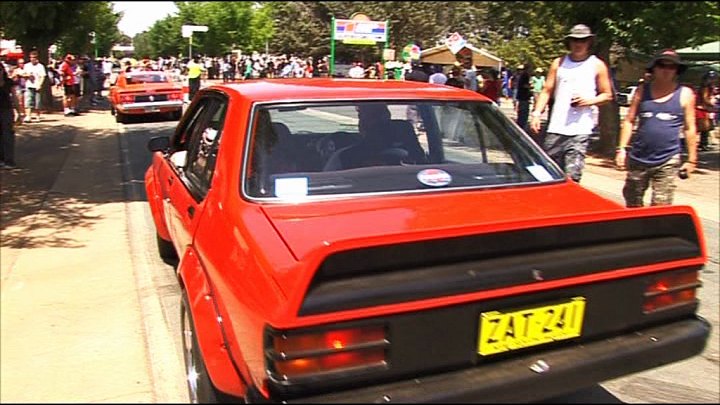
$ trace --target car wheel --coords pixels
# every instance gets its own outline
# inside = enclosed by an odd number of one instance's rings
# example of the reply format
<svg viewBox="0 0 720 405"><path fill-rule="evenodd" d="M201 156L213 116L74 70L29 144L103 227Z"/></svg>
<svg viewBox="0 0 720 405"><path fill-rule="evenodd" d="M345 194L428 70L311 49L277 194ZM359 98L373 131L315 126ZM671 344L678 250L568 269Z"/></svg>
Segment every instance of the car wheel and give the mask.
<svg viewBox="0 0 720 405"><path fill-rule="evenodd" d="M116 111L114 107L112 105L110 109L111 115L115 116L116 115Z"/></svg>
<svg viewBox="0 0 720 405"><path fill-rule="evenodd" d="M181 303L181 320L184 361L187 379L189 399L191 403L230 403L245 402L241 399L235 398L219 391L212 382L209 376L197 342L194 325L187 297L183 292Z"/></svg>
<svg viewBox="0 0 720 405"><path fill-rule="evenodd" d="M156 234L157 246L159 254L165 263L170 264L176 264L178 257L177 252L172 242L164 239L159 236L159 234Z"/></svg>
<svg viewBox="0 0 720 405"><path fill-rule="evenodd" d="M116 111L116 122L119 123L126 123L127 121L125 114L123 114L118 111L117 113Z"/></svg>
<svg viewBox="0 0 720 405"><path fill-rule="evenodd" d="M171 113L171 116L173 120L180 120L182 116L182 110L178 110Z"/></svg>

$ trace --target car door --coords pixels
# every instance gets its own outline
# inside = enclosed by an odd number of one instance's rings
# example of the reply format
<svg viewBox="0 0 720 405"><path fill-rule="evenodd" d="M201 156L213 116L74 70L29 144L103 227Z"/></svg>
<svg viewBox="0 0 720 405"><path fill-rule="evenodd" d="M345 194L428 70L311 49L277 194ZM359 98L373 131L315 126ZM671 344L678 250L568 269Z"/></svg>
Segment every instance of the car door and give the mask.
<svg viewBox="0 0 720 405"><path fill-rule="evenodd" d="M226 99L213 93L209 93L202 96L194 106L188 124L179 130L177 135L181 140L179 147L168 159L173 160L177 153L186 154L173 163L178 168L177 162L182 163L182 167L167 179L168 195L165 206L169 232L177 250L181 256L188 245L192 244L192 236L199 222L206 200L215 166L215 161L222 131L227 103Z"/></svg>

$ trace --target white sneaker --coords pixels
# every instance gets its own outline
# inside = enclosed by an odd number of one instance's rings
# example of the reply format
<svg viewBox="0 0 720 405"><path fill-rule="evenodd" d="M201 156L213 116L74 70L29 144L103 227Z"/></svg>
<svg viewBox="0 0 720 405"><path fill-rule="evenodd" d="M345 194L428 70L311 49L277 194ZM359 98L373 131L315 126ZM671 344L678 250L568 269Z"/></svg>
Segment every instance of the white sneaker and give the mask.
<svg viewBox="0 0 720 405"><path fill-rule="evenodd" d="M25 116L23 120L24 123L30 123L31 121L31 117L29 116Z"/></svg>

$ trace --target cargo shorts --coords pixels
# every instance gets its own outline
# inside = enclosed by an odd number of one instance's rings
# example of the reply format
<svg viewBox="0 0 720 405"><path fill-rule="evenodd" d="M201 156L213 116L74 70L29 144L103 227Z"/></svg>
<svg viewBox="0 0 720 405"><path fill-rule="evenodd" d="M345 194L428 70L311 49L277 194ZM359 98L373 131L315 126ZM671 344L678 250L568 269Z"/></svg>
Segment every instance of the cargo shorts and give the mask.
<svg viewBox="0 0 720 405"><path fill-rule="evenodd" d="M652 186L651 205L669 205L673 203L674 192L676 188L675 180L678 174L680 163L680 155L675 155L664 163L656 166L650 166L628 159L626 180L623 189L623 194L627 207L639 207L643 206L644 195L648 187Z"/></svg>

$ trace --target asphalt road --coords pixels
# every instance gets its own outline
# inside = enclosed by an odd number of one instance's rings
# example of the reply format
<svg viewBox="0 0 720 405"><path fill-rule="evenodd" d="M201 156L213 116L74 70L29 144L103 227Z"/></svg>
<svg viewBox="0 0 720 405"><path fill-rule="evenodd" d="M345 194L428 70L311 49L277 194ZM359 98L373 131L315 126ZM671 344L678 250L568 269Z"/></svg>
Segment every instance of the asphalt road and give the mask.
<svg viewBox="0 0 720 405"><path fill-rule="evenodd" d="M187 402L181 358L179 311L180 292L176 281L174 268L160 260L155 249L155 231L147 204L143 184L144 174L150 162L150 154L145 146L152 136L170 135L174 130L177 121L165 121L159 118L118 125L126 198L128 202L127 219L133 263L136 267L138 290L142 292L142 308L154 378L167 384L155 384L161 392L155 394L159 402ZM720 403L720 373L718 355L718 219L704 219L703 224L710 260L702 275L704 286L699 293L702 301L701 313L713 324L713 337L704 353L689 360L611 381L563 397L550 399L544 403ZM596 174L606 185L595 190L605 197L622 203L620 180Z"/></svg>

